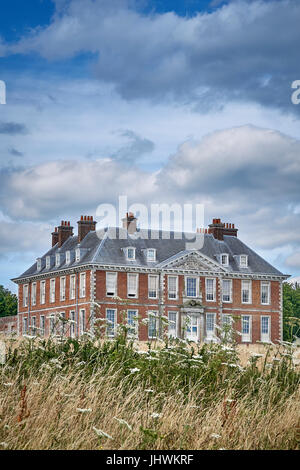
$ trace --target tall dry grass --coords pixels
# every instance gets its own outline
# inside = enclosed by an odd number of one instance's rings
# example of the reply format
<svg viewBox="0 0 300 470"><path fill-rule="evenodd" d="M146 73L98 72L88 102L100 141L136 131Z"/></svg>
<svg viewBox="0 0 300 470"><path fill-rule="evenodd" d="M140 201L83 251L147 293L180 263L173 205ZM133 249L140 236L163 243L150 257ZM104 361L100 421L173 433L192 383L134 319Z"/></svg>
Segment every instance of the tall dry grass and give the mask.
<svg viewBox="0 0 300 470"><path fill-rule="evenodd" d="M162 347L164 354L155 351L147 353L151 357L159 356L160 360L146 360L145 354L135 352L135 348L117 339L115 343L111 342L95 346L91 341L58 343L48 345L42 341L25 340L7 354L7 361L1 366L0 387L0 448L5 449L216 449L300 449L300 411L299 370L285 351L275 363L263 363L269 350L264 346L259 347L265 357L254 357L250 364L240 367L238 357L235 361L235 352L224 346L205 346L191 355L182 345ZM193 361L191 367L182 369L182 360ZM170 351L173 355L164 360ZM262 364L256 367L259 360Z"/></svg>

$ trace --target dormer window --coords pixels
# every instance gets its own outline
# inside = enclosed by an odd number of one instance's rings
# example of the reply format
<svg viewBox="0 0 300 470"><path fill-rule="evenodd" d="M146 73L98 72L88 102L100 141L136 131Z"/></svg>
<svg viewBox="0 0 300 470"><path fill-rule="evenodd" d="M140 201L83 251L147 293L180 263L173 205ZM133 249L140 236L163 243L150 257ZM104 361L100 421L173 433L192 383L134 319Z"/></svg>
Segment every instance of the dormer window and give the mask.
<svg viewBox="0 0 300 470"><path fill-rule="evenodd" d="M135 260L135 248L131 247L128 247L126 251L127 260Z"/></svg>
<svg viewBox="0 0 300 470"><path fill-rule="evenodd" d="M66 264L70 264L71 257L70 255L70 251L66 251L65 258L66 256L65 260L66 258Z"/></svg>
<svg viewBox="0 0 300 470"><path fill-rule="evenodd" d="M47 256L46 259L46 269L49 269L50 267L50 256Z"/></svg>
<svg viewBox="0 0 300 470"><path fill-rule="evenodd" d="M240 266L241 268L245 268L248 267L248 255L240 255Z"/></svg>
<svg viewBox="0 0 300 470"><path fill-rule="evenodd" d="M156 250L154 249L147 249L147 261L156 261Z"/></svg>
<svg viewBox="0 0 300 470"><path fill-rule="evenodd" d="M37 271L40 271L41 269L42 263L41 258L38 258L37 261Z"/></svg>
<svg viewBox="0 0 300 470"><path fill-rule="evenodd" d="M55 264L57 268L60 264L60 253L56 253Z"/></svg>
<svg viewBox="0 0 300 470"><path fill-rule="evenodd" d="M75 261L78 262L80 261L80 248L77 248L75 251Z"/></svg>
<svg viewBox="0 0 300 470"><path fill-rule="evenodd" d="M228 266L229 264L229 255L225 253L226 254L221 254L220 258L221 262L222 265L224 266Z"/></svg>

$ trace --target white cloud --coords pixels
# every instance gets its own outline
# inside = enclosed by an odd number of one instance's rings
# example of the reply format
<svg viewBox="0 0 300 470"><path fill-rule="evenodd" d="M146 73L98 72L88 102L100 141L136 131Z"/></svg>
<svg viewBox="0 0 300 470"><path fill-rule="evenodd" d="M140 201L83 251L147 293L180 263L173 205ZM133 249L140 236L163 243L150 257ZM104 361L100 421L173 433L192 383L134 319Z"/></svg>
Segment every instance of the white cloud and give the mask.
<svg viewBox="0 0 300 470"><path fill-rule="evenodd" d="M300 269L300 251L294 253L286 259L286 265L290 267Z"/></svg>

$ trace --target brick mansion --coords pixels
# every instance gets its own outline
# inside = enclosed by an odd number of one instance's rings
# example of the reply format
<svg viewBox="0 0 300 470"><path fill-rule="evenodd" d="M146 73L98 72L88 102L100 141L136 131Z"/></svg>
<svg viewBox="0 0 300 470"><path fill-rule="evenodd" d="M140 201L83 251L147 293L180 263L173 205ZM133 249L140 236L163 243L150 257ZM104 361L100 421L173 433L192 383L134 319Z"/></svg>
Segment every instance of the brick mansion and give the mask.
<svg viewBox="0 0 300 470"><path fill-rule="evenodd" d="M195 248L187 249L186 234L156 230L138 229L135 215L129 212L123 220L123 227L96 230L96 223L91 216L82 216L78 223L78 230L75 236L69 222L62 221L52 234L52 247L20 276L12 280L18 284L19 296L18 314L15 329L18 335L25 334L47 336L56 333L55 315L59 314L69 321L64 332L67 336L77 337L93 330L97 318L105 319L106 336L113 337L116 333L118 324L125 321L135 335L142 341L156 338L166 333L170 336L197 341L215 341L220 335L220 326L234 318L234 327L238 332L237 341L242 343L273 342L282 339L282 283L287 277L263 259L237 237L237 228L232 224L222 223L220 219L214 219L207 229L199 230L195 234ZM169 321L162 323L161 316ZM197 239L202 243L197 247Z"/></svg>

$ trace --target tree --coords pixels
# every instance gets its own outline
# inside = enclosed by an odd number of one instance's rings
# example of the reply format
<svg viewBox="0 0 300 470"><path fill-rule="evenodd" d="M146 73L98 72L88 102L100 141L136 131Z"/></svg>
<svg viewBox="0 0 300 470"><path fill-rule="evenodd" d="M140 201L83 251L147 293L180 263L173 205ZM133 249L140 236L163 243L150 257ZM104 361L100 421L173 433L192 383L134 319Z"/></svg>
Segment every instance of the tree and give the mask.
<svg viewBox="0 0 300 470"><path fill-rule="evenodd" d="M284 283L283 286L283 339L287 341L293 341L295 336L300 337L300 287L298 287L288 283Z"/></svg>
<svg viewBox="0 0 300 470"><path fill-rule="evenodd" d="M5 289L1 284L0 287L0 317L7 316L17 315L18 304L18 300L16 295L12 293L7 289Z"/></svg>

